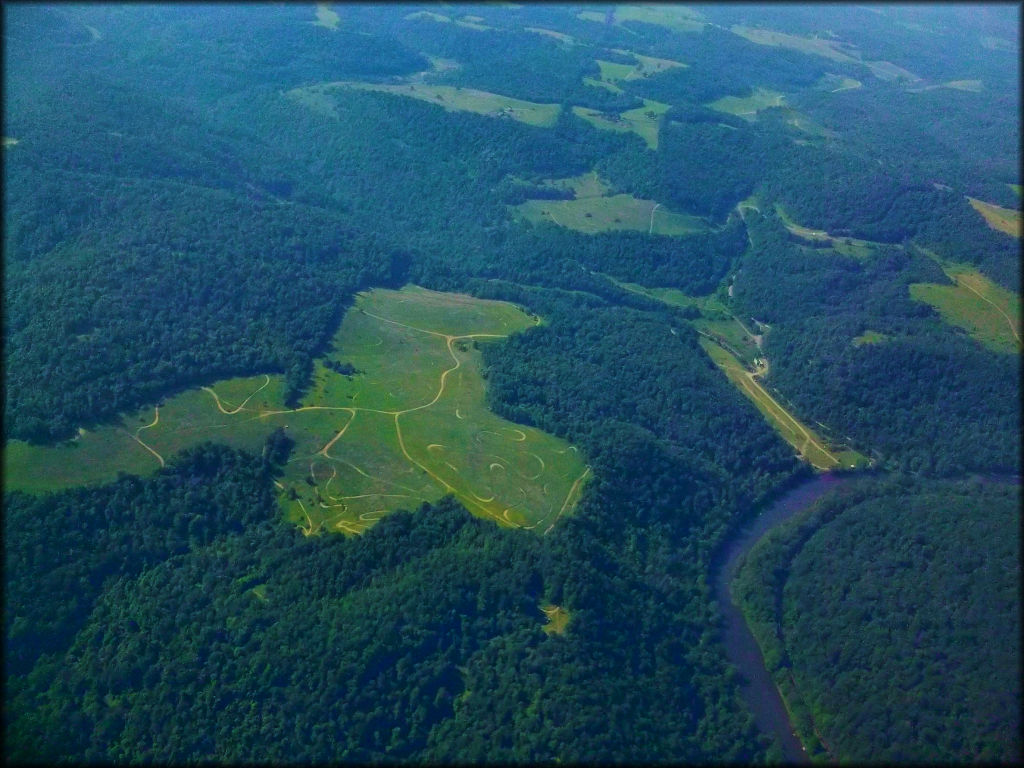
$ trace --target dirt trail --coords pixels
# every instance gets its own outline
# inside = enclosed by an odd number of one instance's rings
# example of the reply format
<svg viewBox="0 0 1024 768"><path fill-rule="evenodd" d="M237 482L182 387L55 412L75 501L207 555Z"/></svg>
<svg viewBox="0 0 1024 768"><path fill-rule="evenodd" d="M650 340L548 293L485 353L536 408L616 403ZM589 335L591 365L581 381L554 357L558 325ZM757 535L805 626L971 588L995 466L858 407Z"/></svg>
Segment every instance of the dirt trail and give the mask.
<svg viewBox="0 0 1024 768"><path fill-rule="evenodd" d="M265 374L265 383L257 389L242 401L242 403L233 410L229 411L224 408L218 395L212 388L204 386L202 389L210 393L213 397L220 412L227 415L233 415L241 411L249 400L264 388L270 384L270 376Z"/></svg>
<svg viewBox="0 0 1024 768"><path fill-rule="evenodd" d="M956 275L955 280L957 284L962 286L976 295L981 299L995 308L1005 319L1011 331L1019 346L1021 343L1021 338L1018 334L1011 318L1003 309L982 294L970 285L966 281L961 279L962 275Z"/></svg>

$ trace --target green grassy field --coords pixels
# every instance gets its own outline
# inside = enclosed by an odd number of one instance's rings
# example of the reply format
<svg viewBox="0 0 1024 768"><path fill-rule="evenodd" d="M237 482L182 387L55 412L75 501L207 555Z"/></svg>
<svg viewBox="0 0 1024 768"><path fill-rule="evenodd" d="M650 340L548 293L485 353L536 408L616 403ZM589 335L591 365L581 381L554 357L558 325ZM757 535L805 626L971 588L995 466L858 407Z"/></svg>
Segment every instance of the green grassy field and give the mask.
<svg viewBox="0 0 1024 768"><path fill-rule="evenodd" d="M224 381L172 397L155 409L145 409L62 446L40 447L12 441L3 455L7 489L37 492L111 480L121 471L144 475L154 471L179 450L210 440L258 452L272 429L282 427L296 444L278 485L286 515L309 534L325 530L360 533L383 515L452 493L475 514L505 525L546 532L577 502L589 472L575 447L533 428L512 424L491 413L485 405L479 346L529 328L539 321L510 304L408 287L400 291L377 290L359 295L342 323L326 361L351 364L357 372L347 377L318 362L310 392L295 410L283 406L283 377L261 376Z"/></svg>
<svg viewBox="0 0 1024 768"><path fill-rule="evenodd" d="M729 30L753 43L761 45L781 47L807 54L818 55L839 62L849 63L858 62L858 59L842 51L836 42L820 38L800 37L762 28L755 28L736 25Z"/></svg>
<svg viewBox="0 0 1024 768"><path fill-rule="evenodd" d="M794 447L800 456L820 471L841 467L851 468L868 464L867 458L852 450L837 452L828 448L822 438L795 418L771 396L751 373L730 353L720 346L702 336L699 342L716 365L724 372L727 377L757 408L779 434Z"/></svg>
<svg viewBox="0 0 1024 768"><path fill-rule="evenodd" d="M314 24L330 29L337 29L340 21L340 17L336 12L329 8L328 4L322 3L316 5L316 16L317 20Z"/></svg>
<svg viewBox="0 0 1024 768"><path fill-rule="evenodd" d="M884 343L889 340L889 336L873 330L867 330L863 333L852 340L852 344L857 347L868 345Z"/></svg>
<svg viewBox="0 0 1024 768"><path fill-rule="evenodd" d="M846 237L835 237L822 230L815 230L796 224L781 205L775 203L775 209L779 217L790 232L800 238L820 244L827 244L836 252L853 258L864 259L871 257L875 252L875 246L886 244L861 239Z"/></svg>
<svg viewBox="0 0 1024 768"><path fill-rule="evenodd" d="M621 24L628 21L635 21L664 27L677 32L702 32L705 24L700 21L701 15L697 12L686 7L666 4L667 5L617 5L614 13L615 23Z"/></svg>
<svg viewBox="0 0 1024 768"><path fill-rule="evenodd" d="M782 93L758 87L752 89L751 95L746 97L726 96L708 104L710 108L750 120L754 120L758 111L772 107L778 107L783 106L786 97Z"/></svg>
<svg viewBox="0 0 1024 768"><path fill-rule="evenodd" d="M658 143L658 133L661 116L670 109L670 105L650 100L644 98L644 106L636 109L625 111L618 115L608 115L597 110L576 106L572 108L575 114L600 129L621 132L633 132L642 137L650 149L657 149Z"/></svg>
<svg viewBox="0 0 1024 768"><path fill-rule="evenodd" d="M662 235L683 235L706 230L706 222L697 217L668 211L652 201L637 199L625 193L606 197L586 197L574 200L530 200L513 208L519 218L534 222L552 222L558 225L589 234L615 230L633 230Z"/></svg>
<svg viewBox="0 0 1024 768"><path fill-rule="evenodd" d="M570 613L562 607L552 604L545 604L539 607L546 617L547 622L542 628L545 633L561 635L565 632L570 620Z"/></svg>
<svg viewBox="0 0 1024 768"><path fill-rule="evenodd" d="M955 282L954 286L920 283L910 285L911 298L933 305L947 323L963 329L987 348L1000 353L1019 353L1022 347L1021 303L1019 295L998 286L970 265L946 261L930 250L915 246L919 252L937 262L949 278Z"/></svg>
<svg viewBox="0 0 1024 768"><path fill-rule="evenodd" d="M575 41L573 37L563 33L548 29L536 27L524 27L525 31L527 31L548 36L567 44L573 44Z"/></svg>
<svg viewBox="0 0 1024 768"><path fill-rule="evenodd" d="M1018 196L1021 196L1021 185L1017 184L1008 184L1012 191L1014 191ZM5 142L7 141L5 138Z"/></svg>
<svg viewBox="0 0 1024 768"><path fill-rule="evenodd" d="M1005 208L973 198L968 198L972 207L982 215L986 222L991 228L1018 238L1021 236L1021 211Z"/></svg>
<svg viewBox="0 0 1024 768"><path fill-rule="evenodd" d="M464 111L499 118L510 118L533 126L548 127L555 125L560 108L559 104L540 104L479 90L440 85L429 85L420 83L388 84L378 84L349 81L341 81L294 89L288 94L311 106L318 94L325 94L334 88L347 88L385 92L414 98L438 105L449 111Z"/></svg>

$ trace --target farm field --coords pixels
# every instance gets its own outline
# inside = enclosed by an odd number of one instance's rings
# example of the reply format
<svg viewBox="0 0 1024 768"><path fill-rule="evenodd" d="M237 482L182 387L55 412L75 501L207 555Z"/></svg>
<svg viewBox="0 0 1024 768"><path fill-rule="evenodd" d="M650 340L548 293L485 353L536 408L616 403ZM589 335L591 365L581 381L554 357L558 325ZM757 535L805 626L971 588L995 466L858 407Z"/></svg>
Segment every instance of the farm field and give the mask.
<svg viewBox="0 0 1024 768"><path fill-rule="evenodd" d="M686 64L673 60L648 56L621 49L614 49L615 52L625 56L631 56L636 60L637 64L624 64L597 59L603 82L610 83L640 79L650 75L675 68L686 67Z"/></svg>
<svg viewBox="0 0 1024 768"><path fill-rule="evenodd" d="M528 27L523 28L527 31L548 36L567 44L574 44L575 40L572 36L549 29L537 27Z"/></svg>
<svg viewBox="0 0 1024 768"><path fill-rule="evenodd" d="M678 32L701 32L705 26L699 13L686 7L670 5L619 5L614 8L614 23L621 24L628 21L633 21L660 26Z"/></svg>
<svg viewBox="0 0 1024 768"><path fill-rule="evenodd" d="M558 104L539 104L485 91L441 85L409 84L378 84L349 81L341 81L295 89L291 93L308 99L310 95L333 88L345 88L386 92L418 99L441 106L448 111L465 111L492 117L506 117L537 127L549 127L555 124L560 108Z"/></svg>
<svg viewBox="0 0 1024 768"><path fill-rule="evenodd" d="M623 112L617 116L611 115L589 108L574 106L572 112L600 129L621 132L633 132L642 137L650 149L657 149L659 124L661 116L670 109L670 105L644 98L644 106Z"/></svg>
<svg viewBox="0 0 1024 768"><path fill-rule="evenodd" d="M1021 211L1005 208L973 198L968 198L972 207L982 215L986 222L991 228L1018 238L1021 236Z"/></svg>
<svg viewBox="0 0 1024 768"><path fill-rule="evenodd" d="M746 97L726 96L708 104L710 108L750 120L756 119L757 112L764 109L783 106L786 97L782 93L758 87L753 89L751 95Z"/></svg>
<svg viewBox="0 0 1024 768"><path fill-rule="evenodd" d="M841 44L830 40L797 36L762 28L756 28L734 25L730 31L756 44L768 46L775 46L810 54L821 56L837 62L850 63L860 60L839 49Z"/></svg>
<svg viewBox="0 0 1024 768"><path fill-rule="evenodd" d="M505 421L486 409L478 345L531 327L539 321L510 304L408 287L400 291L378 290L360 294L336 335L332 352L316 366L312 390L295 409L283 406L283 377L267 375L223 381L170 398L155 409L146 409L64 445L43 448L13 441L4 456L8 489L37 492L113 479L121 471L148 475L179 451L209 439L258 453L271 430L282 427L295 444L289 463L277 482L286 515L310 534L327 529L351 534L362 532L383 515L452 493L473 513L503 525L547 532L577 501L589 472L574 446L537 430ZM349 363L355 371L347 377L327 365Z"/></svg>
<svg viewBox="0 0 1024 768"><path fill-rule="evenodd" d="M635 230L661 235L684 235L706 229L706 223L698 217L669 211L652 201L637 199L625 193L604 197L584 197L573 200L529 200L513 208L521 219L537 223L548 221L564 227L589 234L615 230Z"/></svg>

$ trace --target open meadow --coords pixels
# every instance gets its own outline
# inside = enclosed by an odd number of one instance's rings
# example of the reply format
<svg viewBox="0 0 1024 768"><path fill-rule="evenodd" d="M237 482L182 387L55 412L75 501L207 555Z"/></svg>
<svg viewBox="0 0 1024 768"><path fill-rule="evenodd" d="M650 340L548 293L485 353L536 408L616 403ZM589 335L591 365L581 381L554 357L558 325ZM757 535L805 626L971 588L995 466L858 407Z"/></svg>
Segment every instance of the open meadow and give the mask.
<svg viewBox="0 0 1024 768"><path fill-rule="evenodd" d="M270 375L233 379L188 391L62 445L43 447L12 441L4 457L8 489L38 492L112 480L121 472L151 474L180 450L211 440L258 453L272 430L282 428L295 444L289 461L277 483L286 514L308 534L326 530L360 533L385 514L453 494L473 513L504 525L546 532L577 502L589 471L574 446L530 427L516 425L493 414L486 406L479 346L529 328L540 322L511 304L408 287L400 291L376 290L360 294L337 332L331 352L317 363L311 390L296 409L283 405L283 377Z"/></svg>
<svg viewBox="0 0 1024 768"><path fill-rule="evenodd" d="M1005 208L973 198L968 198L972 207L982 215L986 222L991 228L1018 238L1021 236L1021 211Z"/></svg>
<svg viewBox="0 0 1024 768"><path fill-rule="evenodd" d="M670 105L644 98L644 106L615 115L584 107L574 106L572 109L575 114L600 129L621 132L632 132L644 139L650 149L656 150L658 146L658 135L661 116L670 109Z"/></svg>

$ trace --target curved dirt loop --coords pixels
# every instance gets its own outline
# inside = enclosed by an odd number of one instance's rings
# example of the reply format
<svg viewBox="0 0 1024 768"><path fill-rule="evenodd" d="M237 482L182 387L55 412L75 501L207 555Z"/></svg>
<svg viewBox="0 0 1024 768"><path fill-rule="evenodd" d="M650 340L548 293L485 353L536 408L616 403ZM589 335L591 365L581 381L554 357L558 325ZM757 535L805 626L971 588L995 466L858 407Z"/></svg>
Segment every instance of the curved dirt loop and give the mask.
<svg viewBox="0 0 1024 768"><path fill-rule="evenodd" d="M159 453L140 439L137 435L144 429L148 429L159 424L159 406L156 406L154 420L149 424L138 428L134 434L127 432L127 430L123 430L127 434L135 441L157 459L162 468L166 466L165 460Z"/></svg>
<svg viewBox="0 0 1024 768"><path fill-rule="evenodd" d="M555 519L542 534L546 535L554 526L567 509L574 495L588 475L591 473L591 468L587 466L582 474L575 481L569 491ZM536 527L536 523L530 527Z"/></svg>
<svg viewBox="0 0 1024 768"><path fill-rule="evenodd" d="M517 442L522 442L526 441L527 437L526 433L519 429L513 428L504 428L517 433L518 433L519 437L517 438L512 438Z"/></svg>
<svg viewBox="0 0 1024 768"><path fill-rule="evenodd" d="M351 417L344 427L317 453L329 459L334 458L329 455L328 451L344 434L354 421L356 417L356 413L355 409L346 409L350 412Z"/></svg>
<svg viewBox="0 0 1024 768"><path fill-rule="evenodd" d="M653 233L653 228L654 214L657 209L662 204L656 203L651 211L650 218L649 235Z"/></svg>
<svg viewBox="0 0 1024 768"><path fill-rule="evenodd" d="M229 415L233 415L244 409L245 404L254 396L264 388L270 384L270 375L264 374L266 379L263 385L258 388L242 401L242 403L233 410L229 411L224 408L220 399L216 392L210 387L203 386L202 389L210 393L213 397L219 410L224 414Z"/></svg>

